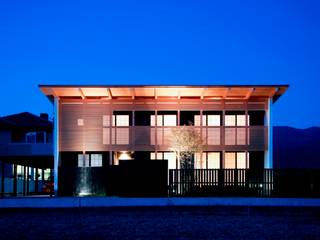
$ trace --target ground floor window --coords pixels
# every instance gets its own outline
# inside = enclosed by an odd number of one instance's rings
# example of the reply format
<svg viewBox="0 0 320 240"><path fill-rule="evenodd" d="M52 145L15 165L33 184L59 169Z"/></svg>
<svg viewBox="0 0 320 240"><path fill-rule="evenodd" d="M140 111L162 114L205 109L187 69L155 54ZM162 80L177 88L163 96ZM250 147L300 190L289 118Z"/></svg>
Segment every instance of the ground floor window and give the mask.
<svg viewBox="0 0 320 240"><path fill-rule="evenodd" d="M154 153L156 152L151 152L150 155L150 159L153 160L168 160L168 169L175 169L177 168L176 159L176 154L173 152L160 152Z"/></svg>
<svg viewBox="0 0 320 240"><path fill-rule="evenodd" d="M196 153L195 156L195 168L198 169L219 169L220 167L220 163L221 153L219 152L203 152L202 154L200 153Z"/></svg>
<svg viewBox="0 0 320 240"><path fill-rule="evenodd" d="M229 169L231 170L224 173L224 181L226 185L233 185L237 181L238 186L239 185L245 185L246 181L246 172L240 169L247 169L249 168L249 153L247 152L226 152L225 155L224 163L224 167L225 169ZM235 171L230 169L239 169L239 170Z"/></svg>
<svg viewBox="0 0 320 240"><path fill-rule="evenodd" d="M224 164L224 168L227 169L244 169L249 168L249 153L243 152L226 152L225 155Z"/></svg>
<svg viewBox="0 0 320 240"><path fill-rule="evenodd" d="M102 167L102 154L78 154L78 167Z"/></svg>

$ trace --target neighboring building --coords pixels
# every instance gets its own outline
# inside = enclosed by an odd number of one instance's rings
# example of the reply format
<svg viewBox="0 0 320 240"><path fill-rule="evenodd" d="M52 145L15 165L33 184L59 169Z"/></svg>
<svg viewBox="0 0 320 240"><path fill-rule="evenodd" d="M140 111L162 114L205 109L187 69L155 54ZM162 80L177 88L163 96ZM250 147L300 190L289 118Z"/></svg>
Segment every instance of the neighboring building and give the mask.
<svg viewBox="0 0 320 240"><path fill-rule="evenodd" d="M205 152L194 155L194 168L212 168L233 169L244 168L257 169L272 168L272 105L287 89L289 85L245 86L237 85L215 86L141 86L137 85L121 86L84 86L40 85L41 91L54 103L55 118L54 145L55 165L55 190L58 190L58 169L73 167L100 167L118 164L119 160L129 159L168 159L168 168L173 169L181 167L174 153L170 151L171 129L184 125L198 130L205 143Z"/></svg>
<svg viewBox="0 0 320 240"><path fill-rule="evenodd" d="M53 153L52 134L53 126L52 122L48 120L48 114L43 114L37 116L27 112L11 115L0 118L0 191L1 195L16 195L23 194L23 195L43 192L42 185L43 181L48 179L51 173L50 171L53 167Z"/></svg>

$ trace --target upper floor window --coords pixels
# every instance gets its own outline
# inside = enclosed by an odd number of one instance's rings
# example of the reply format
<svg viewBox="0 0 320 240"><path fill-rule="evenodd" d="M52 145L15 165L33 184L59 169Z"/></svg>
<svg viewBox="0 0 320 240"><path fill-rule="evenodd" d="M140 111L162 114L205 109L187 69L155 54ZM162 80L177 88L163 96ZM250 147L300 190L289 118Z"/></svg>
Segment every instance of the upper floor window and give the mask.
<svg viewBox="0 0 320 240"><path fill-rule="evenodd" d="M221 120L221 116L219 115L202 115L202 126L220 126ZM201 121L200 115L195 115L195 126L199 126L201 125Z"/></svg>
<svg viewBox="0 0 320 240"><path fill-rule="evenodd" d="M246 126L246 115L242 114L229 114L225 115L225 126ZM248 125L249 123L249 114L248 116Z"/></svg>
<svg viewBox="0 0 320 240"><path fill-rule="evenodd" d="M111 116L113 117L113 126L130 126L129 117L129 115L115 115Z"/></svg>
<svg viewBox="0 0 320 240"><path fill-rule="evenodd" d="M46 132L28 132L27 134L26 132L25 138L25 142L28 143L46 143Z"/></svg>
<svg viewBox="0 0 320 240"><path fill-rule="evenodd" d="M177 124L177 117L178 116L169 114L167 115L157 115L157 122L156 121L156 117L155 115L151 115L151 119L150 120L151 126L155 126L156 124L157 123L157 126L176 126Z"/></svg>

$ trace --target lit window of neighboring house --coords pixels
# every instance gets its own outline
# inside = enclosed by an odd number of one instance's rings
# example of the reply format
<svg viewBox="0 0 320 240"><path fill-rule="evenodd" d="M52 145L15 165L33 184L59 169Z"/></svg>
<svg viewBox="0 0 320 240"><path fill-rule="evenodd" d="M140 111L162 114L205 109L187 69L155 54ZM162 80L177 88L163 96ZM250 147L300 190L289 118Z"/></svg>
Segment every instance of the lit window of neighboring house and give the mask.
<svg viewBox="0 0 320 240"><path fill-rule="evenodd" d="M102 154L78 154L78 167L102 167Z"/></svg>

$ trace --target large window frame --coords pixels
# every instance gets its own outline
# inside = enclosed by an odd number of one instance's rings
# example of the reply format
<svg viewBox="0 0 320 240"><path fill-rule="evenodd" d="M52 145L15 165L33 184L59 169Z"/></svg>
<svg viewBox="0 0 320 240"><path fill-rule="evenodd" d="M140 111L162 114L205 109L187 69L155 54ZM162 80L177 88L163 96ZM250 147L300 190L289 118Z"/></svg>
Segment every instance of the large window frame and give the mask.
<svg viewBox="0 0 320 240"><path fill-rule="evenodd" d="M101 154L93 153L89 154L87 153L85 154L78 154L78 167L102 167L103 165L103 155Z"/></svg>

